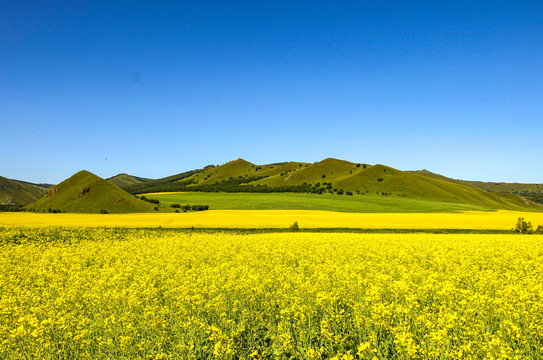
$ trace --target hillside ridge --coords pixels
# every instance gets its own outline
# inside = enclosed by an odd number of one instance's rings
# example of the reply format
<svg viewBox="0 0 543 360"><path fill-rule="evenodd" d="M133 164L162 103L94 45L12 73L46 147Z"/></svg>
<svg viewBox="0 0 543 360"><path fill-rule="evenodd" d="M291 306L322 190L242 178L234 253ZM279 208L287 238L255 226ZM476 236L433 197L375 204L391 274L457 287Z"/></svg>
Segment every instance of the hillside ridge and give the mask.
<svg viewBox="0 0 543 360"><path fill-rule="evenodd" d="M150 212L155 209L152 205L136 198L112 183L86 170L82 170L57 185L51 186L47 193L39 199L25 207L26 210L38 212L60 212L83 213L117 213Z"/></svg>
<svg viewBox="0 0 543 360"><path fill-rule="evenodd" d="M150 204L136 199L133 195L149 193L172 192L195 192L266 193L281 192L327 194L345 196L359 196L396 199L411 199L462 204L490 209L543 211L543 205L530 200L517 193L500 193L486 190L477 184L483 183L451 179L427 170L411 171L403 171L381 164L356 163L330 157L314 163L294 162L278 162L259 166L240 157L220 165L208 165L202 168L154 180L121 173L105 180L85 170L80 171L61 183L50 187L47 194L26 207L34 211L46 211L53 209L69 212L142 212L153 211L154 207ZM534 184L534 189L539 189L538 184Z"/></svg>
<svg viewBox="0 0 543 360"><path fill-rule="evenodd" d="M264 165L257 165L243 159L239 158L218 166L209 166L189 174L178 180L168 182L167 186L158 186L161 179L127 188L133 194L152 192L173 191L232 192L292 192L362 196L408 198L464 204L499 209L543 211L543 206L518 195L492 193L465 183L453 182L438 177L426 176L424 172L420 173L400 170L381 164L374 165L351 162L334 158L327 158L314 163L287 162Z"/></svg>
<svg viewBox="0 0 543 360"><path fill-rule="evenodd" d="M125 173L121 173L106 179L108 181L116 185L121 188L125 188L132 185L151 181L154 179L150 179L136 176Z"/></svg>
<svg viewBox="0 0 543 360"><path fill-rule="evenodd" d="M13 206L22 205L26 205L36 200L42 196L44 191L39 189L37 185L20 181L10 179L0 176L0 205L8 205Z"/></svg>

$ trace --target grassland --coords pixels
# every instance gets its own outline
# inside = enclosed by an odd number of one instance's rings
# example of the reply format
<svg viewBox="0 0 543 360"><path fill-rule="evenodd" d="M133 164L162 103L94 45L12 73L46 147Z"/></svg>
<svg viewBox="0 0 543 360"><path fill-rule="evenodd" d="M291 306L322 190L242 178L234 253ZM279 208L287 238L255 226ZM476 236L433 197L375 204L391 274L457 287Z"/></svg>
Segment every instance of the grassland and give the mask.
<svg viewBox="0 0 543 360"><path fill-rule="evenodd" d="M162 230L82 229L31 228L0 228L0 358L5 359L375 359L541 359L543 355L543 283L543 242L541 236L502 235L368 234L271 234L249 235L182 233Z"/></svg>
<svg viewBox="0 0 543 360"><path fill-rule="evenodd" d="M111 177L107 179L106 180L121 188L125 188L129 186L134 186L132 185L140 184L145 182L152 181L152 179L150 179L138 177L124 173L122 173L115 176Z"/></svg>
<svg viewBox="0 0 543 360"><path fill-rule="evenodd" d="M427 170L421 170L419 171L415 171L415 173L433 178L475 187L482 189L486 191L497 193L516 193L531 192L538 193L543 191L543 184L531 183L528 184L522 183L488 182L476 181L463 180L453 179L437 174L431 172Z"/></svg>
<svg viewBox="0 0 543 360"><path fill-rule="evenodd" d="M535 203L517 195L491 193L472 186L439 178L398 170L382 165L355 164L351 162L329 158L313 164L291 162L278 164L256 165L242 159L238 159L216 167L210 166L179 178L163 179L148 182L127 188L128 191L135 194L177 191L189 192L194 191L234 193L238 192L255 193L284 192L341 194L355 194L373 197L416 199L427 201L462 204L475 208L502 209L522 211L526 210L543 211L543 205Z"/></svg>
<svg viewBox="0 0 543 360"><path fill-rule="evenodd" d="M40 198L43 194L43 189L38 188L38 186L33 185L5 178L0 176L0 205L25 205L30 203Z"/></svg>
<svg viewBox="0 0 543 360"><path fill-rule="evenodd" d="M203 212L173 213L101 214L48 214L26 213L0 213L0 226L20 226L47 227L51 226L78 227L170 228L235 229L239 228L250 229L286 229L295 221L299 222L299 227L307 229L437 229L511 230L519 217L523 217L534 225L543 224L543 213L528 213L511 211L448 213L347 213L323 211L291 210L211 210Z"/></svg>
<svg viewBox="0 0 543 360"><path fill-rule="evenodd" d="M465 211L471 210L478 211L491 211L495 209L471 205L394 197L360 196L353 196L325 194L320 195L303 193L216 193L194 192L171 192L167 193L152 193L144 194L146 197L159 200L161 204L168 206L172 204L208 204L211 209L222 210L309 210L332 211L359 213L415 212L423 213Z"/></svg>
<svg viewBox="0 0 543 360"><path fill-rule="evenodd" d="M115 185L87 171L81 171L57 185L51 187L46 195L31 204L27 205L26 209L38 212L50 212L51 210L59 210L63 212L84 213L99 213L103 211L110 213L123 213L146 212L154 211L154 206L143 201L137 199Z"/></svg>

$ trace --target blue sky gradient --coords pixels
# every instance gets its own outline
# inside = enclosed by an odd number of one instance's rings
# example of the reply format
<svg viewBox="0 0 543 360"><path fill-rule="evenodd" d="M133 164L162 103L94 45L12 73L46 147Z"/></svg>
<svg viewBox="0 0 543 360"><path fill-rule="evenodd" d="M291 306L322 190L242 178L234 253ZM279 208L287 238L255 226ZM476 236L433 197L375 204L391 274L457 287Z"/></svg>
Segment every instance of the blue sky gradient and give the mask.
<svg viewBox="0 0 543 360"><path fill-rule="evenodd" d="M2 124L1 176L35 182L57 183L84 168L104 178L123 172L145 177L157 178L241 157L258 164L285 161L315 162L330 157L371 164L382 163L402 170L425 169L455 178L486 181L543 182L543 1L472 1L272 2L238 1L107 2L103 1L19 1L0 3L0 120Z"/></svg>

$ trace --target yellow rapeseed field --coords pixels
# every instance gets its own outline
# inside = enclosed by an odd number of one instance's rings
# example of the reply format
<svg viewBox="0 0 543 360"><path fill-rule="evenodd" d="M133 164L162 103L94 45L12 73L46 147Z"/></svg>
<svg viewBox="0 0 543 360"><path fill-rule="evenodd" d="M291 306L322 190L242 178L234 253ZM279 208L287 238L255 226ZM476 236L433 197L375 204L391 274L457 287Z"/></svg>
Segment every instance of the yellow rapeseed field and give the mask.
<svg viewBox="0 0 543 360"><path fill-rule="evenodd" d="M272 233L247 235L220 233L177 232L172 230L81 229L0 227L0 359L394 359L543 359L543 237L539 235L492 235Z"/></svg>
<svg viewBox="0 0 543 360"><path fill-rule="evenodd" d="M366 228L381 229L385 228L398 229L485 229L508 230L514 226L518 217L522 217L536 225L543 224L543 213L532 212L528 213L502 210L494 212L484 212L472 211L456 213L347 213L324 211L294 210L212 210L201 212L175 213L106 214L56 214L4 212L0 214L0 225L9 226L30 226L34 227L53 226L114 227L145 228L150 227L181 228L286 228L296 220L302 228Z"/></svg>

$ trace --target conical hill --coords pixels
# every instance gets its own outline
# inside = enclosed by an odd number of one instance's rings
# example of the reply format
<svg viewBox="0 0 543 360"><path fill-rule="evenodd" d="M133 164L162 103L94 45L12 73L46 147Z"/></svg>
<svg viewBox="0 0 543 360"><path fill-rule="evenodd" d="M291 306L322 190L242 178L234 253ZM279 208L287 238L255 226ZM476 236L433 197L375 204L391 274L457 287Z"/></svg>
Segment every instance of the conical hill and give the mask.
<svg viewBox="0 0 543 360"><path fill-rule="evenodd" d="M45 195L36 201L25 207L29 210L41 212L59 211L73 213L98 213L102 212L113 213L123 213L150 212L154 209L153 205L136 198L110 182L99 177L87 171L84 170L79 172L57 185L51 187Z"/></svg>

